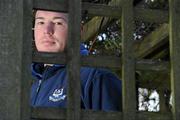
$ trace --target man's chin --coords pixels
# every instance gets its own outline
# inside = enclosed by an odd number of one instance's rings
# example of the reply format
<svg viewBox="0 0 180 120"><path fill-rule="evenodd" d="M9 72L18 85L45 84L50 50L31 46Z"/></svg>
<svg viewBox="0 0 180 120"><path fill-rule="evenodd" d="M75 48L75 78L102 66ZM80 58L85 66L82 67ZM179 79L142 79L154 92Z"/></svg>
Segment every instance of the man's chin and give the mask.
<svg viewBox="0 0 180 120"><path fill-rule="evenodd" d="M56 53L62 52L62 51L54 49L50 49L46 48L44 49L38 49L38 52L43 52Z"/></svg>

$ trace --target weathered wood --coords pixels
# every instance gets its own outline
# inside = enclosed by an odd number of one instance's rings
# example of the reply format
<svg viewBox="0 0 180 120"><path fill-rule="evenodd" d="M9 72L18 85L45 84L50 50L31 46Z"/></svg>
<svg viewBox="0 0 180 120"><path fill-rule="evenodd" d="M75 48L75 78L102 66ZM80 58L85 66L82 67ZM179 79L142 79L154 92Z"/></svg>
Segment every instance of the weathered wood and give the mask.
<svg viewBox="0 0 180 120"><path fill-rule="evenodd" d="M123 119L126 120L135 120L136 104L136 97L135 78L135 63L133 45L134 41L133 40L134 24L133 13L133 0L125 0L123 1L122 14L121 20L122 34L122 82L122 88L123 106ZM132 75L129 75L130 74Z"/></svg>
<svg viewBox="0 0 180 120"><path fill-rule="evenodd" d="M30 70L31 56L27 56L26 51L30 54L31 46L31 34L32 36L31 29L31 23L32 23L30 14L31 12L31 0L25 0L27 1L19 0L1 0L0 3L0 42L1 40L0 49L0 95L0 119L3 120L29 120L30 116L29 98L30 92L30 84L29 84L31 80ZM29 6L28 8L26 7Z"/></svg>
<svg viewBox="0 0 180 120"><path fill-rule="evenodd" d="M142 74L140 78L140 79L137 80L138 84L138 87L143 88L151 89L155 89L160 90L158 89L163 89L167 88L165 89L170 89L170 83L169 81L170 77L169 73L163 72L148 71L149 73L149 77L150 75L150 74L154 76L155 77L150 76L152 77L148 78L143 74L145 72L142 72Z"/></svg>
<svg viewBox="0 0 180 120"><path fill-rule="evenodd" d="M153 58L150 59L155 60L160 59L165 57L163 56L168 56L169 54L169 48L168 50L167 48L163 50L151 57Z"/></svg>
<svg viewBox="0 0 180 120"><path fill-rule="evenodd" d="M169 30L168 24L164 23L166 24L163 24L148 35L141 41L137 41L134 45L135 53L136 58L139 59L140 59L146 56L152 52L160 46L166 44L164 43L168 42L166 38L167 38L169 34L168 30ZM167 52L165 49L164 52L162 52L154 57L153 59L156 59L165 54L167 54ZM89 27L92 26L91 24Z"/></svg>
<svg viewBox="0 0 180 120"><path fill-rule="evenodd" d="M136 120L172 120L172 114L171 113L167 113L155 112L138 112L136 115Z"/></svg>
<svg viewBox="0 0 180 120"><path fill-rule="evenodd" d="M32 115L31 113L32 118L37 118L46 119L44 118L51 119L58 119L65 120L66 118L66 112L68 112L64 109L50 108L32 108ZM99 111L87 110L83 110L82 108L81 112L82 116L81 114L82 120L103 120L101 119L106 120L118 120L122 118L122 113L120 112L111 112Z"/></svg>
<svg viewBox="0 0 180 120"><path fill-rule="evenodd" d="M38 9L51 10L56 11L67 12L68 10L68 1L66 0L35 0L34 5L33 3L33 8L36 9Z"/></svg>
<svg viewBox="0 0 180 120"><path fill-rule="evenodd" d="M173 106L172 111L174 120L179 120L180 118L180 101L179 103L180 97L180 73L180 46L179 48L180 42L180 6L180 1L178 0L169 0L169 6L170 14L169 20L170 32L170 54L171 72L171 86L173 102Z"/></svg>
<svg viewBox="0 0 180 120"><path fill-rule="evenodd" d="M102 4L87 3L83 3L82 8L83 10L87 11L87 14L91 16L103 16L116 18L121 17L121 10L122 4L119 4L119 6L106 5ZM148 22L163 23L167 23L168 21L168 11L162 10L156 10L145 8L141 8L135 7L134 10L135 18L133 19L138 20L140 20ZM121 2L120 0L119 2Z"/></svg>
<svg viewBox="0 0 180 120"><path fill-rule="evenodd" d="M94 40L92 38L96 36L97 36L97 32L99 32L99 30L100 24L103 19L103 17L95 17L93 18L87 23L83 26L83 33L81 37L81 38L83 41L83 42L91 40ZM103 27L105 26L100 26Z"/></svg>
<svg viewBox="0 0 180 120"><path fill-rule="evenodd" d="M32 115L31 113L32 118L37 118L46 119L44 118L50 119L65 120L66 118L66 111L65 109L49 108L32 108ZM122 120L123 116L124 115L120 112L109 112L99 111L85 110L81 110L82 116L82 120ZM172 117L171 113L164 113L158 112L160 113L146 112L137 112L135 118L133 119L138 120L171 120L172 118ZM132 117L131 115L128 117Z"/></svg>
<svg viewBox="0 0 180 120"><path fill-rule="evenodd" d="M47 119L54 119L52 120L56 119L54 120L58 119L62 119L60 120L66 119L67 111L66 109L60 108L48 107L50 108L44 107L46 108L40 107L35 107L33 108L32 106L31 110L32 108L31 117L31 118L38 119L42 119L42 120L46 118Z"/></svg>
<svg viewBox="0 0 180 120"><path fill-rule="evenodd" d="M67 64L67 58L65 54L66 53L52 53L40 52L34 51L33 54L32 58L33 62L43 62L49 64Z"/></svg>
<svg viewBox="0 0 180 120"><path fill-rule="evenodd" d="M88 3L84 2L82 5L82 10L86 11L89 17L90 16L97 16L110 17L117 18L121 16L121 6L113 6L101 4Z"/></svg>
<svg viewBox="0 0 180 120"><path fill-rule="evenodd" d="M163 112L164 113L166 113L170 112L170 109L166 102L164 92L165 94L165 88L163 89L158 90L159 95L159 99L160 103L159 101L160 109L161 114Z"/></svg>
<svg viewBox="0 0 180 120"><path fill-rule="evenodd" d="M96 16L97 17L95 17L83 26L83 30L85 31L82 35L82 39L83 41L87 41L91 39L98 34L96 33L99 32L100 29L99 28L102 21L103 19L103 24L101 26L102 29L109 24L112 20L112 18L105 18ZM122 0L111 0L108 5L111 6L116 7L114 6L119 7L121 6L121 4ZM121 15L121 13L118 14Z"/></svg>
<svg viewBox="0 0 180 120"><path fill-rule="evenodd" d="M137 70L147 70L160 71L167 72L168 74L169 70L170 66L169 67L169 62L165 62L156 60L138 60L140 61L136 61L136 66Z"/></svg>
<svg viewBox="0 0 180 120"><path fill-rule="evenodd" d="M122 62L120 61L122 61L120 57L112 56L96 56L92 55L94 56L81 56L80 61L82 66L95 67L99 67L112 68L121 69L122 65L121 67ZM42 62L52 64L67 64L67 58L64 53L42 53L34 52L33 57L33 61L36 62ZM145 70L160 71L169 72L169 64L170 63L156 60L139 60L137 61L136 62L136 69L139 70Z"/></svg>
<svg viewBox="0 0 180 120"><path fill-rule="evenodd" d="M156 10L144 8L136 8L138 7L134 8L134 12L135 16L134 15L135 19L134 17L135 20L140 20L148 22L157 23L167 23L168 21L168 11L162 10Z"/></svg>
<svg viewBox="0 0 180 120"><path fill-rule="evenodd" d="M21 10L23 13L23 21L18 24L16 24L18 28L21 23L23 27L20 34L23 36L21 36L22 42L21 47L22 51L21 69L21 105L21 120L30 120L30 93L31 93L30 91L32 79L31 78L32 76L31 71L32 55L32 28L32 22L33 18L32 11L32 0L24 0L26 1L22 1L21 5L18 7L23 9L23 11ZM17 43L18 45L18 40ZM31 54L30 56L28 55ZM17 30L16 28L15 30Z"/></svg>
<svg viewBox="0 0 180 120"><path fill-rule="evenodd" d="M146 56L156 49L160 46L166 43L167 41L168 40L164 38L168 37L169 33L168 28L168 24L162 24L162 25L153 31L148 35L140 42L137 41L134 45L135 53L136 58L139 59L137 58L142 58Z"/></svg>
<svg viewBox="0 0 180 120"><path fill-rule="evenodd" d="M109 4L109 5L98 4L90 3L86 3L86 2L82 4L82 9L85 11L87 11L88 15L93 16L106 16L114 18L121 17L121 0L112 0ZM154 22L159 23L168 22L168 12L166 11L160 10L156 10L141 8L136 7L135 9L134 7L135 20L141 20L150 22ZM37 0L34 4L34 8L38 9L42 9L60 11L67 12L68 10L68 6L67 1L57 0L52 0L54 1L48 0ZM93 18L91 23L91 21L87 23L84 27L85 32L82 37L84 41L88 40L98 32L100 23L101 23L102 17L96 17L94 20ZM110 18L104 18L106 19L103 26L102 27L107 24L113 19ZM95 23L97 24L94 24Z"/></svg>
<svg viewBox="0 0 180 120"><path fill-rule="evenodd" d="M83 2L82 6L82 10L87 11L90 15L101 16L114 16L119 17L119 13L121 12L120 5L119 7L115 7L101 4L97 4L85 2ZM64 0L55 0L51 1L47 0L36 0L36 2L34 2L33 8L38 9L51 10L55 11L68 12L68 1ZM114 1L116 0L111 0ZM119 1L121 0L117 0ZM106 13L108 14L105 14Z"/></svg>
<svg viewBox="0 0 180 120"><path fill-rule="evenodd" d="M81 0L68 0L68 7L69 5L68 12L68 17L69 15L68 22L68 32L67 51L67 55L66 53L67 59L67 65L68 81L67 98L67 120L81 120L81 111L80 113L81 107L80 103L81 99L80 96L81 92L80 83L80 56L79 47L81 42L80 37L81 16Z"/></svg>
<svg viewBox="0 0 180 120"><path fill-rule="evenodd" d="M134 18L136 20L141 20L149 22L161 23L168 22L168 13L169 12L160 10L144 9L136 7L134 9L134 15L135 13ZM98 33L100 22L101 24L102 17L96 17L94 18L90 21L84 25L84 28L83 26L85 32L84 33L82 36L83 40L86 41L90 40L92 37L92 36L96 35L97 31ZM99 13L95 11L97 10L90 10L94 12L93 13L89 12L88 12L88 8L87 11L90 15L94 14L95 16L95 12L98 16L98 14L101 15L105 14L107 12ZM104 22L104 25L100 26L103 28L106 24L109 24L112 19L110 18L105 18L108 19L107 22ZM117 16L121 17L121 13L118 14L115 12L114 11L112 15L115 17L119 17ZM106 9L104 8L105 10L100 10L102 11L106 11ZM105 15L108 16L109 16L109 14Z"/></svg>

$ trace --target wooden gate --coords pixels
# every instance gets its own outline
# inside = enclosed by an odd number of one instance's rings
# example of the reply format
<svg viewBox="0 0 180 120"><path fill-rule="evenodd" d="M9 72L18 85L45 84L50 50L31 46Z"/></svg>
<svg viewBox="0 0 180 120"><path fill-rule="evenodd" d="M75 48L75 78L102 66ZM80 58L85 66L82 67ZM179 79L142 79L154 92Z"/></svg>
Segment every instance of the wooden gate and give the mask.
<svg viewBox="0 0 180 120"><path fill-rule="evenodd" d="M85 120L147 120L179 120L180 118L180 93L180 81L178 80L180 77L180 39L180 0L169 0L169 13L163 11L146 9L134 8L132 0L119 0L116 6L111 5L91 4L93 3L82 2L78 0L1 0L0 2L0 50L0 116L0 120L28 120L32 118L41 119L50 119ZM80 75L79 71L81 66L104 67L116 67L122 69L122 75L123 91L122 95L123 101L122 112L108 112L88 110L82 110L80 107L80 95L81 91L80 86ZM80 33L75 31L80 31L81 11L86 10L88 14L99 16L115 17L121 19L122 37L122 57L97 56L95 57L91 56L81 57L79 53L80 39ZM68 68L68 100L67 109L57 108L30 108L29 101L30 97L29 97L31 82L31 74L30 67L32 60L38 62L67 64ZM31 51L32 45L32 22L33 18L32 11L34 9L41 9L69 12L69 33L67 49L67 53L43 53L33 52L33 56ZM142 69L155 70L158 66L160 70L165 69L169 69L171 76L171 87L173 99L173 105L172 112L165 112L161 111L157 113L143 112L136 111L135 73L136 69ZM169 23L170 62L169 63L170 67L162 62L159 62L159 64L141 60L136 60L133 52L133 40L134 20L138 19L164 23ZM160 98L160 105L164 101ZM161 65L164 67L159 67Z"/></svg>

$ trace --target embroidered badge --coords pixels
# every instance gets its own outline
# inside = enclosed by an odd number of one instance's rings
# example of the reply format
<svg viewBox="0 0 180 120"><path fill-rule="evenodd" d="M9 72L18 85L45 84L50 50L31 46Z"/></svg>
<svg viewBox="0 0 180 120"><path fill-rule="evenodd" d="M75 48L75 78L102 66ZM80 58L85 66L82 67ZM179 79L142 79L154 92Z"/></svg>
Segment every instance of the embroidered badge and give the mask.
<svg viewBox="0 0 180 120"><path fill-rule="evenodd" d="M62 88L60 89L55 89L55 90L52 95L49 96L49 100L55 102L57 102L65 99L66 97L66 95L64 93L64 89Z"/></svg>

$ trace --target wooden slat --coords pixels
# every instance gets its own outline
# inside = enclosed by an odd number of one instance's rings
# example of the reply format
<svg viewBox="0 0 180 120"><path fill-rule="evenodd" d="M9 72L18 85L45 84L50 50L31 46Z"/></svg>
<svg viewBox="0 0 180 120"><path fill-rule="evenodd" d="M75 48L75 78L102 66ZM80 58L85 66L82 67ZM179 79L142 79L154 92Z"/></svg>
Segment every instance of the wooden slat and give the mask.
<svg viewBox="0 0 180 120"><path fill-rule="evenodd" d="M23 0L19 7L21 8L21 6L23 9L23 22L19 22L17 25L18 28L21 23L23 26L21 35L23 35L22 37L22 41L23 41L21 45L18 45L22 47L22 53L21 72L21 92L21 120L30 120L30 104L29 106L30 101L31 79L32 75L30 70L32 61L32 55L29 56L29 54L32 54L32 28L32 22L33 18L32 11L32 0L25 0L24 2ZM22 3L23 3L23 7L22 7ZM17 30L16 28L15 30Z"/></svg>
<svg viewBox="0 0 180 120"><path fill-rule="evenodd" d="M163 49L163 50L159 52L152 57L152 60L155 60L163 58L166 56L169 56L169 49Z"/></svg>
<svg viewBox="0 0 180 120"><path fill-rule="evenodd" d="M122 9L121 11L122 4L121 4L117 7L118 6L106 5L101 4L87 3L83 3L82 7L83 9L83 10L87 11L87 14L91 16L98 16L111 17L116 18L121 17L121 13ZM140 20L148 22L161 23L167 23L168 21L168 11L163 10L151 9L145 8L141 8L135 7L134 10L134 14L135 20Z"/></svg>
<svg viewBox="0 0 180 120"><path fill-rule="evenodd" d="M93 67L99 67L112 68L121 69L122 65L121 67L122 62L120 61L122 61L120 57L110 56L81 56L81 64L82 66ZM52 64L67 64L67 58L65 54L63 53L44 53L34 52L33 57L33 62L42 62ZM145 70L160 71L169 72L169 62L160 61L156 60L140 60L136 61L136 69L139 70Z"/></svg>
<svg viewBox="0 0 180 120"><path fill-rule="evenodd" d="M30 69L31 57L27 55L30 54L31 46L31 34L32 36L31 29L31 23L32 23L30 14L32 9L31 6L31 0L25 0L27 1L19 0L1 0L0 3L0 42L1 40L0 47L0 102L0 119L3 120L29 120L30 116L29 98L30 88L30 84L31 77L29 69ZM29 8L25 7L29 6Z"/></svg>
<svg viewBox="0 0 180 120"><path fill-rule="evenodd" d="M84 2L82 5L82 10L86 11L89 17L90 16L99 16L108 17L112 17L117 18L121 16L121 6L113 6L101 4L88 3Z"/></svg>
<svg viewBox="0 0 180 120"><path fill-rule="evenodd" d="M162 89L158 89L159 97L159 99L160 103L159 101L160 108L160 112L165 112L163 113L168 112L166 113L170 112L170 109L168 105L167 106L167 102L164 94L165 94L165 90L167 89L163 88Z"/></svg>
<svg viewBox="0 0 180 120"><path fill-rule="evenodd" d="M121 7L122 5L121 0L120 1L118 7L113 4L107 5L103 4L99 4L83 2L82 5L82 10L87 12L89 16L103 16L116 18L121 17ZM149 22L161 23L168 22L168 11L160 10L156 10L144 8L140 8L136 7L135 9L134 7L135 20L141 20ZM49 10L60 11L67 12L68 10L68 2L65 0L52 0L54 1L48 0L36 0L34 3L34 8L37 9L42 9Z"/></svg>
<svg viewBox="0 0 180 120"><path fill-rule="evenodd" d="M135 57L138 59L141 59L149 54L160 46L161 46L166 43L167 43L167 39L164 38L168 37L169 33L168 28L169 30L168 24L162 24L162 25L153 31L149 34L140 42L136 41L138 42L134 44L135 53Z"/></svg>
<svg viewBox="0 0 180 120"><path fill-rule="evenodd" d="M67 113L66 109L50 108L32 108L32 115L31 113L32 118L49 119L59 119L64 120L66 119L66 115ZM100 119L107 120L120 120L118 119L122 118L122 113L120 112L109 112L99 111L85 110L81 110L81 115L82 113L81 118L83 120L102 120Z"/></svg>
<svg viewBox="0 0 180 120"><path fill-rule="evenodd" d="M172 120L172 114L171 113L167 113L155 112L138 112L136 115L136 120Z"/></svg>
<svg viewBox="0 0 180 120"><path fill-rule="evenodd" d="M134 17L135 20L141 20L149 22L162 23L166 21L167 23L168 16L166 14L168 13L167 11L157 10L148 9L144 9L141 11L140 11L141 9L137 7L133 10L135 11L134 14L135 14ZM93 38L97 33L98 32L100 23L101 23L102 17L94 17L93 19L88 22L83 26L84 30L84 32L82 36L82 39L85 41L87 41ZM105 18L106 22L102 22L104 23L101 27L103 30L105 26L112 22L112 18ZM165 13L165 16L164 14L159 14L161 15L157 14L160 12L158 11ZM121 13L119 13L119 18L121 17ZM154 14L153 16L149 14ZM163 19L158 19L160 18L165 18ZM165 32L169 30L167 28L167 30ZM90 12L87 13L91 14Z"/></svg>
<svg viewBox="0 0 180 120"><path fill-rule="evenodd" d="M139 70L149 70L158 71L156 72L160 71L167 72L168 74L170 67L169 62L165 61L164 62L156 60L138 60L140 61L136 61L136 69Z"/></svg>
<svg viewBox="0 0 180 120"><path fill-rule="evenodd" d="M81 64L82 66L95 67L103 67L116 68L120 68L121 66L121 62L120 64L121 59L120 57L110 56L81 56L81 60L80 58ZM42 62L50 64L67 64L67 60L68 60L65 54L66 53L46 53L34 52L33 57L33 62Z"/></svg>
<svg viewBox="0 0 180 120"><path fill-rule="evenodd" d="M179 120L180 118L180 84L180 50L180 46L179 48L180 42L180 6L180 1L178 0L169 0L170 16L169 20L170 32L170 54L171 72L171 86L173 102L173 107L172 109L174 120Z"/></svg>
<svg viewBox="0 0 180 120"><path fill-rule="evenodd" d="M80 39L81 14L81 0L68 0L69 7L68 10L68 17L69 15L68 22L68 32L67 51L67 68L68 78L67 103L67 120L81 120L80 103L81 100L80 99L81 90L80 85L80 55L79 48L81 40Z"/></svg>
<svg viewBox="0 0 180 120"><path fill-rule="evenodd" d="M46 119L54 119L52 120L56 119L54 120L58 119L62 119L60 120L66 119L66 115L67 113L66 109L60 108L55 108L51 107L47 108L47 107L45 108L41 107L37 107L33 108L32 106L31 110L32 110L31 114L31 118L38 119L43 119L41 120Z"/></svg>
<svg viewBox="0 0 180 120"><path fill-rule="evenodd" d="M82 36L82 40L87 41L95 37L95 36L99 30L99 26L101 25L101 28L104 29L106 25L110 23L111 21L112 23L112 18L107 18L109 17L103 18L105 17L97 17L99 16L92 18L89 22L84 25L83 28L84 32ZM119 6L120 8L122 0L111 0L108 5L110 6L114 6L118 7ZM102 22L103 20L103 24L101 24ZM121 15L121 13L118 14ZM89 11L88 13L90 14Z"/></svg>
<svg viewBox="0 0 180 120"><path fill-rule="evenodd" d="M66 109L50 108L32 108L32 115L31 113L32 118L36 118L45 119L45 118L49 120L53 119L54 120L65 120L66 118ZM81 110L82 116L82 120L122 120L123 116L124 115L120 112L111 112L99 111L85 110ZM138 120L171 120L172 118L172 117L171 113L164 113L156 112L158 113L148 112L137 112L135 118L133 119ZM130 117L132 117L131 114Z"/></svg>
<svg viewBox="0 0 180 120"><path fill-rule="evenodd" d="M102 111L98 111L86 110L82 110L82 120L122 120L123 119L123 115L122 112L114 112L110 111L108 112Z"/></svg>
<svg viewBox="0 0 180 120"><path fill-rule="evenodd" d="M33 54L32 58L33 62L40 62L41 64L41 62L49 64L68 64L66 63L67 61L65 53L50 53L40 52L34 51Z"/></svg>
<svg viewBox="0 0 180 120"><path fill-rule="evenodd" d="M156 10L144 8L134 8L135 14L134 12L135 16L134 15L135 19L136 20L140 20L148 22L157 23L167 23L168 21L168 11L160 10Z"/></svg>
<svg viewBox="0 0 180 120"><path fill-rule="evenodd" d="M123 119L126 120L133 120L135 119L136 105L136 97L135 78L135 63L133 49L133 37L134 27L133 22L134 24L133 13L133 0L125 0L123 1L122 14L121 20L122 34L122 82L122 88L123 106Z"/></svg>
<svg viewBox="0 0 180 120"><path fill-rule="evenodd" d="M67 12L68 10L68 0L35 0L33 6L34 9L38 9L51 10L56 11Z"/></svg>

